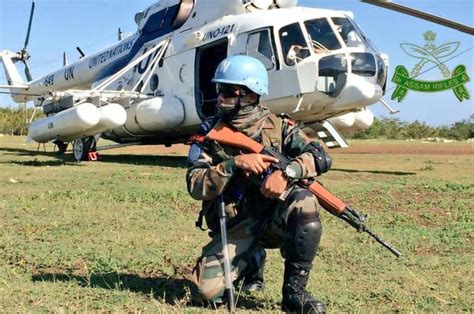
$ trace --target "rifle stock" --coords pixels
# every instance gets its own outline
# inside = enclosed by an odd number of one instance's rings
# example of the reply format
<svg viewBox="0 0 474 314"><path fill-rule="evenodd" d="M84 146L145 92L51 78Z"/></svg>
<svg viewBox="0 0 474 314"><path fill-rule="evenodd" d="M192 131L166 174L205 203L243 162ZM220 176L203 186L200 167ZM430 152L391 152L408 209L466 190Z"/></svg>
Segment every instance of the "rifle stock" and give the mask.
<svg viewBox="0 0 474 314"><path fill-rule="evenodd" d="M224 123L221 122L213 129L206 135L206 138L213 140L222 144L240 148L245 150L251 153L260 153L264 150L264 146L257 142L253 140L244 134L231 128Z"/></svg>

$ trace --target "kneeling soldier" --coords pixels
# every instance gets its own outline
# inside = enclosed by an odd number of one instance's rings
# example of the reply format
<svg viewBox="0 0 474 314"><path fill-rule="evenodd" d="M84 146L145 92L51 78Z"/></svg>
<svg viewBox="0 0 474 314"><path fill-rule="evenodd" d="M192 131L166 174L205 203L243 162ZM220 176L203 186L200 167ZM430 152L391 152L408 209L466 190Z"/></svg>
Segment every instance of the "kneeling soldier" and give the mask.
<svg viewBox="0 0 474 314"><path fill-rule="evenodd" d="M187 173L187 185L191 197L203 201L202 216L211 230L212 241L203 248L203 252L193 272L193 279L198 289L198 298L203 301L219 303L223 301L225 287L222 262L222 246L217 219L217 198L222 193L228 218L228 238L233 284L244 281L249 289L261 289L263 282L263 263L265 259L265 248L279 248L285 260L282 309L286 311L308 313L325 312L325 305L305 290L322 233L317 200L313 194L299 187L294 188L283 202L278 198L286 189L289 182L298 179L311 179L329 170L332 161L320 145L310 140L292 121L285 117L277 117L259 103L260 96L268 94L268 78L266 70L261 62L248 56L234 56L226 59L217 68L213 82L217 83L218 99L218 113L213 122L202 124L200 134L205 136L220 120L266 146L272 146L293 160L281 171L267 173L267 164L277 162L275 158L259 154L244 154L238 149L211 141L202 136L191 147L189 154L189 169ZM267 175L261 185L255 184L253 179Z"/></svg>

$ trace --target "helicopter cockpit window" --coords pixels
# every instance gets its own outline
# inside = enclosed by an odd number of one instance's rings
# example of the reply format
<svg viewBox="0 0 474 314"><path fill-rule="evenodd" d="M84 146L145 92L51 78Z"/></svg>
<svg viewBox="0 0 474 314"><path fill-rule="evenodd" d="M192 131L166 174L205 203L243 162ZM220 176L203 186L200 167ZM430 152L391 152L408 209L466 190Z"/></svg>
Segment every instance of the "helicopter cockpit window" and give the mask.
<svg viewBox="0 0 474 314"><path fill-rule="evenodd" d="M275 66L275 58L269 30L267 29L250 34L247 41L246 55L254 57L262 62L265 66L267 70L272 70Z"/></svg>
<svg viewBox="0 0 474 314"><path fill-rule="evenodd" d="M310 37L311 43L315 52L318 53L327 53L332 50L336 50L341 48L341 45L336 36L327 19L325 18L320 18L305 22L306 28Z"/></svg>
<svg viewBox="0 0 474 314"><path fill-rule="evenodd" d="M298 62L310 56L310 53L304 36L299 23L294 23L281 28L279 32L283 55L285 60L285 63L290 66L294 65Z"/></svg>
<svg viewBox="0 0 474 314"><path fill-rule="evenodd" d="M378 69L377 76L377 84L383 88L385 90L388 72L387 74L387 67L385 63L382 58L378 55L376 55L376 60Z"/></svg>
<svg viewBox="0 0 474 314"><path fill-rule="evenodd" d="M347 79L348 69L347 59L345 54L337 54L323 57L319 60L319 70L318 89L323 92L333 97L337 96L342 90L345 85Z"/></svg>
<svg viewBox="0 0 474 314"><path fill-rule="evenodd" d="M375 76L376 72L376 65L375 60L373 54L369 53L351 53L350 58L352 66L352 73L362 76L371 77Z"/></svg>
<svg viewBox="0 0 474 314"><path fill-rule="evenodd" d="M362 36L354 26L348 18L332 18L332 20L335 25L337 30L345 43L348 47L362 47L366 46Z"/></svg>

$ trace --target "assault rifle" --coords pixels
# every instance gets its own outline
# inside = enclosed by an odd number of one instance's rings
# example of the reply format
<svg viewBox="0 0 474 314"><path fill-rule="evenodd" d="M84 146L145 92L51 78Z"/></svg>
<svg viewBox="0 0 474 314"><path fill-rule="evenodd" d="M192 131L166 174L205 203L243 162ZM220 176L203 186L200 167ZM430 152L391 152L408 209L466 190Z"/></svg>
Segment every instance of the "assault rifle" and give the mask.
<svg viewBox="0 0 474 314"><path fill-rule="evenodd" d="M353 209L322 186L319 182L315 181L309 184L306 184L300 180L294 183L312 192L317 198L321 206L326 210L337 217L347 222L359 232L365 232L397 257L401 256L401 253L394 247L375 234L366 227L365 223L367 216L360 213ZM240 148L252 153L256 153L268 155L277 158L279 162L271 165L275 170L279 169L282 170L291 160L276 150L271 147L266 147L248 137L244 134L233 129L221 122L212 130L206 135L207 139L215 141L222 144Z"/></svg>

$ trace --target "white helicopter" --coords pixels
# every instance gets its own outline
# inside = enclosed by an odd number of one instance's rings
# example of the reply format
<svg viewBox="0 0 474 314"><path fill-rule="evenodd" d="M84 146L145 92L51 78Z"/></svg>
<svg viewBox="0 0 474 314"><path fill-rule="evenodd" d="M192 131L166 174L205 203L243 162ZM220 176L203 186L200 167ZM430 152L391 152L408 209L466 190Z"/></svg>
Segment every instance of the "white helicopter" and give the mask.
<svg viewBox="0 0 474 314"><path fill-rule="evenodd" d="M108 48L90 56L82 55L81 59L58 70L33 80L27 64L29 57L27 49L35 4L33 0L25 46L21 52L1 51L0 55L9 85L0 87L10 89L14 101L19 103L34 101L37 108L41 108L47 117L31 122L28 137L39 143L52 141L64 152L68 143L73 142L73 156L78 161L94 158L95 144L99 137L111 140L119 144L111 147L134 144L158 144L169 145L186 142L191 134L195 132L203 119L211 118L215 113L216 91L211 79L218 64L229 55L245 54L257 58L267 67L270 83L269 95L262 99L262 103L275 113L283 113L313 129L328 147L347 147L347 143L334 126L341 128L367 128L372 124L374 116L366 107L382 101L391 112L396 112L382 100L388 77L388 56L379 52L354 21L351 12L298 7L297 0L162 0L134 16L139 31ZM430 20L472 34L473 28L382 0L362 0L366 2ZM19 60L24 63L27 82L23 81L15 65Z"/></svg>

